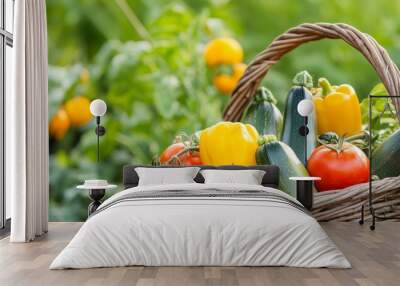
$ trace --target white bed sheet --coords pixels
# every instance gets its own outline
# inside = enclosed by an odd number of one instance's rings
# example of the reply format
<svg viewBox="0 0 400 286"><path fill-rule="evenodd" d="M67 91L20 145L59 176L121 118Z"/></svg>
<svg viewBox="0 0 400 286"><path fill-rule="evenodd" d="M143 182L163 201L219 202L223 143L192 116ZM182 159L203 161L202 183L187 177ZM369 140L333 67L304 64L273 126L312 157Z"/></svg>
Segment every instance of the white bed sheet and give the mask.
<svg viewBox="0 0 400 286"><path fill-rule="evenodd" d="M277 266L351 268L348 261L327 235L316 220L307 214L290 205L254 198L165 198L159 199L154 198L144 200L119 202L88 219L65 249L61 252L51 264L50 269L108 267L135 265L156 266ZM108 199L100 208L110 202L132 192L175 190L260 190L282 196L295 202L290 196L278 190L261 186L229 184L193 184L137 187L125 190Z"/></svg>

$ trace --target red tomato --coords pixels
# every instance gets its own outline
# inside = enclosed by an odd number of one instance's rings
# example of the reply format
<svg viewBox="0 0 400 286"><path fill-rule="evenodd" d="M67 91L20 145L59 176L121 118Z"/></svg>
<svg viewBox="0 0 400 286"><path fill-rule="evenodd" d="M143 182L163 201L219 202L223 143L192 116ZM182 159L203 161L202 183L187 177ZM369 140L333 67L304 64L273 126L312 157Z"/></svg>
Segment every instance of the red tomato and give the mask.
<svg viewBox="0 0 400 286"><path fill-rule="evenodd" d="M186 147L184 143L178 142L180 143L175 143L166 148L160 157L160 162L161 164L165 164L174 156L185 149ZM179 157L179 161L175 160L171 163L178 165L178 164L185 165L202 165L198 152L189 152L184 154Z"/></svg>
<svg viewBox="0 0 400 286"><path fill-rule="evenodd" d="M166 148L160 157L160 163L163 164L164 164L172 157L184 149L185 147L184 143L178 142L179 143L175 143Z"/></svg>
<svg viewBox="0 0 400 286"><path fill-rule="evenodd" d="M339 153L324 146L321 146L315 149L308 160L307 168L311 176L321 177L321 180L315 182L316 188L320 191L325 191L345 188L357 184L367 182L369 179L369 160L365 154L357 147L349 143L345 142L343 146L343 150Z"/></svg>
<svg viewBox="0 0 400 286"><path fill-rule="evenodd" d="M198 155L192 154L190 154L185 158L184 163L185 161L185 165L202 165L201 159L200 158L198 153Z"/></svg>

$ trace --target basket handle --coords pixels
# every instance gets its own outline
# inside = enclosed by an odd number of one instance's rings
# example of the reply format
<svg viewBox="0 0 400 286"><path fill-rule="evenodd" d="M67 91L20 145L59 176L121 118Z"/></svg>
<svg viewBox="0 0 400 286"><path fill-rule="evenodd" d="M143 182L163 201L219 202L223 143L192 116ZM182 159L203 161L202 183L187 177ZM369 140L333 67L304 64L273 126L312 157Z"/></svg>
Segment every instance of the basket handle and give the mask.
<svg viewBox="0 0 400 286"><path fill-rule="evenodd" d="M398 68L389 56L385 49L381 46L370 36L349 25L340 23L339 24L321 23L310 24L306 23L290 29L278 37L250 63L232 94L229 102L224 111L224 120L229 121L239 121L246 107L263 79L271 67L287 53L304 43L319 40L324 38L335 39L341 39L362 53L378 74L382 82L390 95L400 95L400 73ZM396 108L398 120L400 120L400 99L392 99Z"/></svg>

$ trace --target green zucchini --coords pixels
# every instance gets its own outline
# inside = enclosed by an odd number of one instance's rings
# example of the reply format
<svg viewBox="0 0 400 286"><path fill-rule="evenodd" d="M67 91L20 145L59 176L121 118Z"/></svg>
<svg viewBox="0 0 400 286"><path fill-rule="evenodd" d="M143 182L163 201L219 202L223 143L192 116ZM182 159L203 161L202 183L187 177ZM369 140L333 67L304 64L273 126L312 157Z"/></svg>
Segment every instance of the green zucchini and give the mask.
<svg viewBox="0 0 400 286"><path fill-rule="evenodd" d="M280 111L276 106L277 102L273 95L271 91L264 87L258 89L254 98L247 108L243 116L241 121L244 123L248 123L254 126L257 130L260 135L269 134L273 134L279 137L281 132L282 127L283 119L282 115Z"/></svg>
<svg viewBox="0 0 400 286"><path fill-rule="evenodd" d="M380 178L400 176L400 129L395 132L389 137L380 145L376 148L372 155L372 175L376 175Z"/></svg>
<svg viewBox="0 0 400 286"><path fill-rule="evenodd" d="M259 146L256 152L256 160L258 165L275 165L280 168L279 177L279 188L286 193L296 198L296 182L291 180L290 177L301 177L308 176L308 172L293 150L286 144L284 142L278 141L276 135L266 135L259 138Z"/></svg>
<svg viewBox="0 0 400 286"><path fill-rule="evenodd" d="M308 99L312 100L312 93L307 89L313 86L311 75L306 71L302 71L296 75L293 81L294 85L288 93L284 115L283 129L282 131L281 140L291 147L301 161L305 164L305 139L299 132L300 127L304 125L306 119L300 115L297 110L297 107L300 101L304 99ZM308 117L308 125L309 132L307 136L307 158L311 155L312 150L316 147L317 132L316 117L316 113L314 110Z"/></svg>

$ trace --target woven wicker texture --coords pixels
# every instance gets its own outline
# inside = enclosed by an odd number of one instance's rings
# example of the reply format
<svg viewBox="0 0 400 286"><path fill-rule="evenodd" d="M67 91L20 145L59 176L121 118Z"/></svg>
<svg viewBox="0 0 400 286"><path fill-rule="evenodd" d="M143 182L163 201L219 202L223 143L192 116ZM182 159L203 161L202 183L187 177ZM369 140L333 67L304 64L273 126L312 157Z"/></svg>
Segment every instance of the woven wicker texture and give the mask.
<svg viewBox="0 0 400 286"><path fill-rule="evenodd" d="M398 68L390 58L386 50L382 47L369 35L361 32L355 28L346 24L317 23L313 24L302 24L289 30L275 39L263 52L259 53L253 61L249 65L237 86L233 92L230 100L224 111L224 120L229 121L239 121L244 111L252 97L270 68L286 54L297 47L301 44L326 38L331 39L341 39L362 53L375 70L388 91L390 95L400 95L400 73ZM396 108L398 120L400 118L400 99L394 99L394 104Z"/></svg>
<svg viewBox="0 0 400 286"><path fill-rule="evenodd" d="M339 190L335 190L323 192L314 192L314 203L312 213L315 218L320 221L330 221L334 220L339 221L347 221L358 220L360 217L360 211L363 204L365 205L365 219L369 219L371 216L369 212L368 197L368 187L369 183L363 183ZM392 177L372 182L374 210L376 214L389 219L400 218L400 177Z"/></svg>

